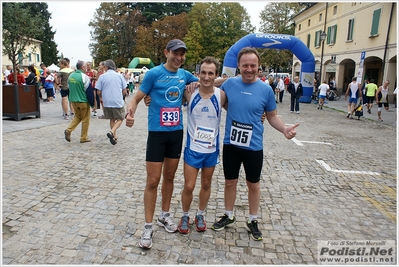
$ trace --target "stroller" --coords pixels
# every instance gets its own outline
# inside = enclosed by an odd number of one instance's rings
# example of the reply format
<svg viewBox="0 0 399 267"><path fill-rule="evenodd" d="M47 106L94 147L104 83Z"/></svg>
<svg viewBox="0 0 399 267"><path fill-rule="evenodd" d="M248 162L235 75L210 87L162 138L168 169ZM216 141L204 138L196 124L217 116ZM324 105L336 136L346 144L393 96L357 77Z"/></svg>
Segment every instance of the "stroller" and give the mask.
<svg viewBox="0 0 399 267"><path fill-rule="evenodd" d="M363 115L363 105L361 100L360 102L356 108L354 109L355 111L355 116L359 118L357 119L360 120L360 117L364 116Z"/></svg>

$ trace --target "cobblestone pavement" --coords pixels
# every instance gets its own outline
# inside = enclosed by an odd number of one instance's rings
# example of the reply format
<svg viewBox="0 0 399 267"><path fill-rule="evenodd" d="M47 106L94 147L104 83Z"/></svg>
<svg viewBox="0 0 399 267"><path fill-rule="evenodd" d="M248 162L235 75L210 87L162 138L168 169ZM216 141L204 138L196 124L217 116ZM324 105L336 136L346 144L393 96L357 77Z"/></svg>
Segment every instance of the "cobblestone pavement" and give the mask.
<svg viewBox="0 0 399 267"><path fill-rule="evenodd" d="M65 142L63 132L69 122L62 119L59 94L55 103L41 103L42 116L17 122L3 118L2 148L3 152L2 207L2 264L7 265L62 265L94 265L192 264L197 265L318 264L317 241L328 240L397 240L396 202L397 174L397 127L370 119L352 120L345 118L346 102L329 103L323 110L317 110L315 104L301 104L300 114L289 113L289 95L278 106L278 113L286 124L300 123L295 140L287 140L278 132L265 123L264 144L264 162L261 180L261 199L258 225L264 236L263 241L252 241L244 227L248 212L247 190L243 173L241 173L235 210L237 221L235 226L218 232L209 229L203 233L192 231L187 235L171 234L156 226L153 249L143 250L137 247L144 223L143 192L145 184L146 108L142 103L138 108L136 125L131 129L123 125L118 132L119 143L113 147L106 135L110 127L108 120L92 118L89 133L92 143L79 143L80 125L72 134L72 142ZM224 180L221 163L216 168L212 184L212 191L206 215L209 226L223 214L224 208L223 200ZM176 177L171 209L177 224L181 214L181 194L183 186L182 159ZM197 210L199 186L197 182L191 212ZM156 217L160 208L160 195L157 200ZM222 119L222 134L225 127ZM396 112L392 105L391 112Z"/></svg>

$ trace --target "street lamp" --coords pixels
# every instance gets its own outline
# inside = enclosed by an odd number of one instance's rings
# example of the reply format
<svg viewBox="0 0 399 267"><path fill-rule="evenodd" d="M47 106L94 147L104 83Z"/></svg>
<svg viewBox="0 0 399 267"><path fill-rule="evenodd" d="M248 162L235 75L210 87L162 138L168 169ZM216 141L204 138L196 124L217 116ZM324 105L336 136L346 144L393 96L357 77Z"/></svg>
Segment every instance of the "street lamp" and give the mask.
<svg viewBox="0 0 399 267"><path fill-rule="evenodd" d="M327 36L327 34L323 31L320 36L320 37L322 44L321 58L320 67L320 83L322 83L323 82L322 77L322 66L323 62L324 50L324 42Z"/></svg>

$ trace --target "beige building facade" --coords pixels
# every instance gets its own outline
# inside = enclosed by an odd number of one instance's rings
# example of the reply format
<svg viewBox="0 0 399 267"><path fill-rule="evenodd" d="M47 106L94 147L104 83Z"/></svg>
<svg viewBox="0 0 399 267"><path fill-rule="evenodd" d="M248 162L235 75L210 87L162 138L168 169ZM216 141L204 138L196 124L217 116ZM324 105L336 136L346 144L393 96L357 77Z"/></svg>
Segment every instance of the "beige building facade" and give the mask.
<svg viewBox="0 0 399 267"><path fill-rule="evenodd" d="M26 46L25 49L24 53L19 55L18 59L20 68L21 67L26 66L33 64L38 67L39 67L41 62L42 62L41 49L41 43L43 42L35 39L31 39L32 43ZM2 66L4 70L7 65L12 65L12 63L8 56L3 54L2 57Z"/></svg>
<svg viewBox="0 0 399 267"><path fill-rule="evenodd" d="M392 2L323 2L312 5L294 17L295 27L295 36L305 43L315 57L315 78L327 82L335 76L338 91L345 91L353 76L357 77L359 83L363 84L364 79L374 79L378 87L386 80L390 81L389 91L391 95L397 84L397 4ZM301 63L294 55L293 62L293 76L300 75ZM324 34L325 40L321 40Z"/></svg>

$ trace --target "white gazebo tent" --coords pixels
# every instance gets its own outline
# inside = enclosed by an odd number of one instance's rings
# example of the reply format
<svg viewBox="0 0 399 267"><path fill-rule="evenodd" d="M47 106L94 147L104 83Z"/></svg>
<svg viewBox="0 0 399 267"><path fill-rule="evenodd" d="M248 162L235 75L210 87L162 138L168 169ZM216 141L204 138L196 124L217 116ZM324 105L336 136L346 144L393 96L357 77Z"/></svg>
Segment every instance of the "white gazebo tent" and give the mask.
<svg viewBox="0 0 399 267"><path fill-rule="evenodd" d="M52 64L47 68L51 71L55 71L58 72L60 69L58 66L53 63L54 64Z"/></svg>

